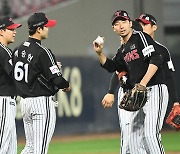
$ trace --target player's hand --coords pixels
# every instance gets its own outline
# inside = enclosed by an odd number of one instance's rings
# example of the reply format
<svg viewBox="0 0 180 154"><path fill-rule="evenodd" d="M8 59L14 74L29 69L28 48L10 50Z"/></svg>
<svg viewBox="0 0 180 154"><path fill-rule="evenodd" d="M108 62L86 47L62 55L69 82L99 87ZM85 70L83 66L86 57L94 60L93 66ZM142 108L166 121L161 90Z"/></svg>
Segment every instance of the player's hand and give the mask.
<svg viewBox="0 0 180 154"><path fill-rule="evenodd" d="M114 102L114 94L109 94L109 93L105 95L102 101L102 104L104 108L108 108L112 107L112 106Z"/></svg>
<svg viewBox="0 0 180 154"><path fill-rule="evenodd" d="M93 41L93 45L94 49L99 56L102 52L103 47L104 43L104 37L101 37L99 36Z"/></svg>
<svg viewBox="0 0 180 154"><path fill-rule="evenodd" d="M71 89L70 85L68 88L65 88L61 90L64 92L69 92Z"/></svg>
<svg viewBox="0 0 180 154"><path fill-rule="evenodd" d="M175 102L173 106L179 105L180 103L179 102Z"/></svg>
<svg viewBox="0 0 180 154"><path fill-rule="evenodd" d="M92 44L94 45L94 51L99 55L102 53L103 45L100 45L96 43Z"/></svg>
<svg viewBox="0 0 180 154"><path fill-rule="evenodd" d="M60 62L56 62L58 67L61 69L62 67L62 63Z"/></svg>

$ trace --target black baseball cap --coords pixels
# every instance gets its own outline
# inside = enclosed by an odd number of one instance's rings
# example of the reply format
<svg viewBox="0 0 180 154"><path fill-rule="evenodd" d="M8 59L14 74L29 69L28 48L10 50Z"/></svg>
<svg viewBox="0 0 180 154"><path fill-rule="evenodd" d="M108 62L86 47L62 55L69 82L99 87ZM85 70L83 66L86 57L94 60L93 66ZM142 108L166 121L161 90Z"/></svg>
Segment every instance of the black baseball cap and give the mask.
<svg viewBox="0 0 180 154"><path fill-rule="evenodd" d="M154 16L153 16L149 14L142 14L140 17L135 19L136 21L141 22L145 24L151 24L156 25L157 23L157 22Z"/></svg>
<svg viewBox="0 0 180 154"><path fill-rule="evenodd" d="M29 29L36 29L36 28L41 26L50 27L54 27L56 24L56 20L52 20L48 19L46 15L44 14L46 13L39 12L37 13L35 13L28 18L28 25Z"/></svg>
<svg viewBox="0 0 180 154"><path fill-rule="evenodd" d="M14 23L12 18L11 17L3 16L5 17L1 17L0 20L0 29L9 29L9 30L18 28L22 26L21 24L15 23Z"/></svg>
<svg viewBox="0 0 180 154"><path fill-rule="evenodd" d="M117 10L112 16L111 21L113 26L114 24L117 20L130 20L130 18L127 12L123 10Z"/></svg>

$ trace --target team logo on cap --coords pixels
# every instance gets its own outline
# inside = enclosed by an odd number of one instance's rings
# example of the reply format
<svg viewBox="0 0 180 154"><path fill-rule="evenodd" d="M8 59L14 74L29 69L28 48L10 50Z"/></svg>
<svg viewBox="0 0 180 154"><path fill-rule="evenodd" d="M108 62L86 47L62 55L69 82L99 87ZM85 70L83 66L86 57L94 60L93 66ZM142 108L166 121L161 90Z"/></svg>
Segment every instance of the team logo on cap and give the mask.
<svg viewBox="0 0 180 154"><path fill-rule="evenodd" d="M122 15L127 17L128 15L125 13Z"/></svg>
<svg viewBox="0 0 180 154"><path fill-rule="evenodd" d="M144 19L149 21L150 20L149 17L147 17Z"/></svg>
<svg viewBox="0 0 180 154"><path fill-rule="evenodd" d="M115 13L116 16L120 16L120 13L122 12L119 11Z"/></svg>
<svg viewBox="0 0 180 154"><path fill-rule="evenodd" d="M140 17L142 20L144 16L145 18L145 14L142 14Z"/></svg>
<svg viewBox="0 0 180 154"><path fill-rule="evenodd" d="M117 11L115 14L116 16L120 16L121 15L121 11ZM123 12L123 15L121 16L126 16L127 17L128 16L127 13Z"/></svg>
<svg viewBox="0 0 180 154"><path fill-rule="evenodd" d="M9 21L13 21L13 19L11 18L9 18Z"/></svg>

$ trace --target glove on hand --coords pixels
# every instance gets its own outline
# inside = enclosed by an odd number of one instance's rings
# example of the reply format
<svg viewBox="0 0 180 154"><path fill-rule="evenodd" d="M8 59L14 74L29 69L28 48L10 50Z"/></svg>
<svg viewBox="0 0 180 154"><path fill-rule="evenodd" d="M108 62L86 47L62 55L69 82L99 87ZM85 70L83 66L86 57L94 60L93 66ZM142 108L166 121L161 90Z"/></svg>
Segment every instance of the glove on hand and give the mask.
<svg viewBox="0 0 180 154"><path fill-rule="evenodd" d="M175 105L172 109L168 116L166 120L166 123L174 127L178 130L180 129L180 105Z"/></svg>
<svg viewBox="0 0 180 154"><path fill-rule="evenodd" d="M147 90L145 86L141 85L139 83L134 85L136 86L131 90L127 91L123 97L122 101L120 103L119 107L122 109L129 111L136 111L140 109L144 106L147 101Z"/></svg>

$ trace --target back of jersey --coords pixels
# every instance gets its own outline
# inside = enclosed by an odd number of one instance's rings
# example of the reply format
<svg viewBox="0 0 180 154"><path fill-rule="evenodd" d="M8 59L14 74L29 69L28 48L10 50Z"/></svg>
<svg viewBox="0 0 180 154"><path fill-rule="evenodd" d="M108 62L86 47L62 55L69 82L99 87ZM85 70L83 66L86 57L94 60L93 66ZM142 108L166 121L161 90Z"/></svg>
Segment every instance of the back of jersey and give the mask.
<svg viewBox="0 0 180 154"><path fill-rule="evenodd" d="M15 84L19 95L23 97L29 96L31 92L32 86L31 80L32 76L30 78L30 72L29 74L30 68L30 63L32 63L32 60L36 58L34 57L38 57L31 51L31 43L27 41L28 42L25 42L16 48L13 55L13 60L14 72ZM31 94L32 96L34 95L32 94Z"/></svg>
<svg viewBox="0 0 180 154"><path fill-rule="evenodd" d="M13 54L13 61L14 73L15 83L18 93L21 97L28 97L47 96L51 96L55 93L51 91L37 79L41 76L45 77L45 78L50 85L54 86L51 81L55 78L58 78L58 80L66 82L63 78L59 68L56 63L56 61L55 57L51 51L51 50L41 45L41 41L33 38L29 38L29 40L23 43L15 49L14 53Z"/></svg>

